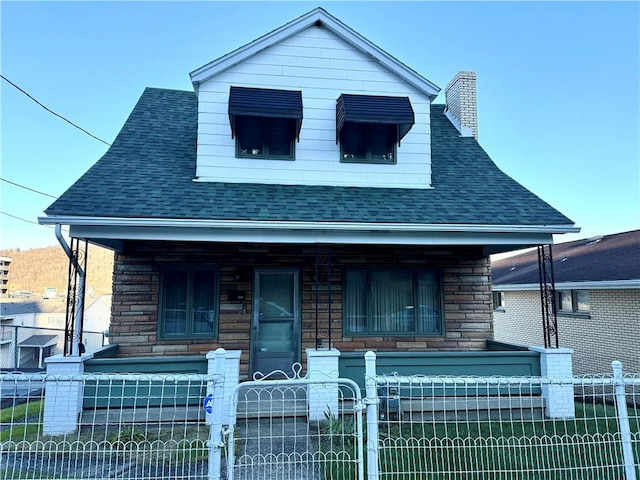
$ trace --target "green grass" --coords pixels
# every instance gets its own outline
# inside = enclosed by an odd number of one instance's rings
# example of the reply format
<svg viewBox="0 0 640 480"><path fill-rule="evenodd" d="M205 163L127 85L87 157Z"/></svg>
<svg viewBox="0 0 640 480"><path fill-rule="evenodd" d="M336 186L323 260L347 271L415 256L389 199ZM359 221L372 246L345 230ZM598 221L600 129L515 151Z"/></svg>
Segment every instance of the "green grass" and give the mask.
<svg viewBox="0 0 640 480"><path fill-rule="evenodd" d="M0 442L6 459L13 458L18 465L22 465L22 456L26 453L32 462L48 464L46 459L61 458L73 454L78 461L82 462L82 458L95 456L101 458L103 462L120 462L124 459L142 465L153 467L171 466L175 467L192 465L206 461L208 454L207 442L209 435L208 429L195 425L179 424L87 425L72 434L54 436L44 435L42 429L43 402L39 400L1 410L2 426L0 433ZM64 472L69 467L54 460L51 464L56 471L38 471L32 467L24 470L20 468L0 470L0 478L7 479L58 478L73 478Z"/></svg>
<svg viewBox="0 0 640 480"><path fill-rule="evenodd" d="M0 411L0 423L4 424L7 423L14 423L19 420L22 420L26 417L40 415L42 410L44 401L42 400L35 401L31 401L20 405L5 408Z"/></svg>
<svg viewBox="0 0 640 480"><path fill-rule="evenodd" d="M586 478L597 480L624 479L623 459L614 406L576 404L576 418L568 420L539 420L506 422L490 421L399 423L380 424L380 447L379 451L381 480L438 480L442 479L483 480L579 480ZM325 463L324 473L326 480L355 479L355 464L340 461L338 452ZM631 430L636 439L633 446L636 463L640 458L640 422L632 421ZM344 452L354 459L355 450L347 444ZM629 409L630 417L638 418L640 411Z"/></svg>
<svg viewBox="0 0 640 480"><path fill-rule="evenodd" d="M33 417L41 418L44 400L37 400L6 408L0 410L0 423L4 426L11 425L10 427L0 431L0 442L14 441L15 442L37 438L40 432L41 421L31 421Z"/></svg>

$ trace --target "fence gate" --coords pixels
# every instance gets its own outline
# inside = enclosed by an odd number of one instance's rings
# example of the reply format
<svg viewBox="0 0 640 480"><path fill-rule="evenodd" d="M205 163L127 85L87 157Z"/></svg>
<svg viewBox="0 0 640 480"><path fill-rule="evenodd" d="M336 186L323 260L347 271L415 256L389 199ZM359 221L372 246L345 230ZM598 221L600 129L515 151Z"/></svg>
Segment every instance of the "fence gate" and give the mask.
<svg viewBox="0 0 640 480"><path fill-rule="evenodd" d="M225 447L227 476L228 480L263 479L274 478L287 480L298 479L311 480L328 479L363 479L363 437L361 392L356 383L348 379L331 378L318 372L312 372L306 376L300 376L301 365L295 364L292 377L281 371L275 372L253 381L241 383L235 388L231 401L230 419L228 428L223 432L226 436Z"/></svg>

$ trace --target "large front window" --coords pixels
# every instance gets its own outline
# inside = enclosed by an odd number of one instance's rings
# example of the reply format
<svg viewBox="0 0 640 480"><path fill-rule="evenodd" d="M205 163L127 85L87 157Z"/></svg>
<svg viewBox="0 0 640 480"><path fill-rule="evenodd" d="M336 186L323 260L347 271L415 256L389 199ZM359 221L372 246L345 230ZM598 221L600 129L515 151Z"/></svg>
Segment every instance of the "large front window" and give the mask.
<svg viewBox="0 0 640 480"><path fill-rule="evenodd" d="M443 335L442 298L440 276L436 270L383 269L363 269L349 269L345 272L344 289L343 319L345 336L367 335Z"/></svg>
<svg viewBox="0 0 640 480"><path fill-rule="evenodd" d="M159 337L164 338L205 337L209 338L217 336L217 311L218 271L213 268L203 268L192 267L188 268L166 268L161 271L161 296L159 312Z"/></svg>

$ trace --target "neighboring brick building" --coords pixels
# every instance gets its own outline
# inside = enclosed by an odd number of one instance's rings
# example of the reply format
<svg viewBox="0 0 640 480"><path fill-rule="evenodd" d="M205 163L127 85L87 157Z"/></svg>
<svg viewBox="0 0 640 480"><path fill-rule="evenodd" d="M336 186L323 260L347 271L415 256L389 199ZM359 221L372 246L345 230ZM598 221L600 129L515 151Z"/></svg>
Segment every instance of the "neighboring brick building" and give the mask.
<svg viewBox="0 0 640 480"><path fill-rule="evenodd" d="M610 372L612 360L620 360L627 372L640 372L640 230L558 244L553 250L559 342L560 346L574 349L573 361L575 374ZM541 303L537 277L537 253L533 251L496 261L492 265L494 292L502 292L503 304L494 311L495 340L523 345L540 345L544 343L541 316Z"/></svg>
<svg viewBox="0 0 640 480"><path fill-rule="evenodd" d="M106 155L47 209L43 224L69 225L71 236L116 250L110 339L123 357L201 354L220 346L242 351L242 374L290 368L293 362L304 361L305 348L390 352L482 350L493 333L488 254L550 243L554 234L576 231L573 222L499 170L477 142L475 73L461 71L447 87L445 104L433 104L440 89L324 11L319 8L190 73L194 91L146 89Z"/></svg>

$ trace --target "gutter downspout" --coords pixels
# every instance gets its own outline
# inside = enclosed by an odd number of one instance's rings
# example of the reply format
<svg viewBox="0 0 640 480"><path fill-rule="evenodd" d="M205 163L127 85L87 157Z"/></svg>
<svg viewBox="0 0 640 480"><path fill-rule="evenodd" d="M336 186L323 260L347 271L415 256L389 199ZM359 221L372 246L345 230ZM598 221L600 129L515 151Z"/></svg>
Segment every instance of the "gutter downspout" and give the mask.
<svg viewBox="0 0 640 480"><path fill-rule="evenodd" d="M68 244L62 235L61 228L61 224L55 224L55 234L58 241L62 247L65 253L77 271L80 281L81 288L79 294L76 298L77 304L75 312L76 314L76 321L74 321L71 356L80 356L80 350L79 345L82 334L84 306L84 296L85 272L79 264L73 254ZM70 294L67 291L67 296ZM68 303L66 308L69 308Z"/></svg>

